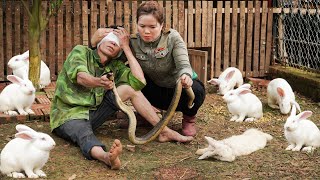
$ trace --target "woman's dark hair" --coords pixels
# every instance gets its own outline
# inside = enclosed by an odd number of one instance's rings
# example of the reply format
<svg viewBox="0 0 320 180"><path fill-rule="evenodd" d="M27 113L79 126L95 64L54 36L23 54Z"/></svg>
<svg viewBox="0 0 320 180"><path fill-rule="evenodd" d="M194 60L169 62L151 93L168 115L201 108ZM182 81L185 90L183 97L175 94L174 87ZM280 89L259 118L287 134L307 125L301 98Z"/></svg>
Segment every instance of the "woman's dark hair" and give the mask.
<svg viewBox="0 0 320 180"><path fill-rule="evenodd" d="M137 10L137 23L138 21L140 16L145 15L147 15L152 14L157 20L160 24L163 24L164 20L164 16L163 7L162 7L157 3L159 2L153 1L147 1L142 3L141 3Z"/></svg>

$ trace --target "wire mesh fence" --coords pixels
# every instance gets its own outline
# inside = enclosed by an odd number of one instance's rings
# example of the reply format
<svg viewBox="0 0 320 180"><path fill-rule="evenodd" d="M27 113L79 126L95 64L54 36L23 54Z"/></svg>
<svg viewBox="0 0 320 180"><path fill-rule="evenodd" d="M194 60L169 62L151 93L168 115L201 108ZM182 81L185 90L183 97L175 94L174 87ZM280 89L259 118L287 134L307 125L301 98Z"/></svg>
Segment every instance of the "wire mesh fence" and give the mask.
<svg viewBox="0 0 320 180"><path fill-rule="evenodd" d="M278 7L279 11L274 20L275 49L275 59L281 63L289 66L311 70L316 70L314 71L320 72L320 0L274 0L274 7Z"/></svg>

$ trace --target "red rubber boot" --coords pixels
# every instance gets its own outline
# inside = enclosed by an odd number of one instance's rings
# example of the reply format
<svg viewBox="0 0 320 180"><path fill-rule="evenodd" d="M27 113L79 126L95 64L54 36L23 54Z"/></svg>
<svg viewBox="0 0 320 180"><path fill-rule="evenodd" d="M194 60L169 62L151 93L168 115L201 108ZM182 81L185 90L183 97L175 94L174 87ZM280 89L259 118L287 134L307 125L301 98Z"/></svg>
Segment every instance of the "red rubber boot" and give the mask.
<svg viewBox="0 0 320 180"><path fill-rule="evenodd" d="M195 136L196 134L196 125L195 127L196 118L195 116L189 117L191 116L183 115L182 126L182 134L186 136Z"/></svg>

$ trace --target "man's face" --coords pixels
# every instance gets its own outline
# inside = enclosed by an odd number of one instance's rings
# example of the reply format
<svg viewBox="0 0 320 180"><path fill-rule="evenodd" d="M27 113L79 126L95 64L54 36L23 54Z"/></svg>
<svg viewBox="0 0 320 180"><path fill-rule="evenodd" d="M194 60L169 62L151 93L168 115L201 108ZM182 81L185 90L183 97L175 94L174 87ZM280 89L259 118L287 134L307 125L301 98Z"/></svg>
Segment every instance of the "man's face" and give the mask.
<svg viewBox="0 0 320 180"><path fill-rule="evenodd" d="M104 41L99 47L101 52L106 56L112 58L116 57L120 51L121 50L120 48L115 42L111 41Z"/></svg>

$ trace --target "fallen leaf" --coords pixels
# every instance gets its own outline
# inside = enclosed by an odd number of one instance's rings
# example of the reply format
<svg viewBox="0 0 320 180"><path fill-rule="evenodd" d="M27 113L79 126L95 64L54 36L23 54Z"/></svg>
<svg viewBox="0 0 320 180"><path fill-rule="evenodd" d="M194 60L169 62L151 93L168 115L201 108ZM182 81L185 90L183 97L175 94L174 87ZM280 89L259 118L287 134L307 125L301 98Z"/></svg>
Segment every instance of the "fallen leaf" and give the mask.
<svg viewBox="0 0 320 180"><path fill-rule="evenodd" d="M76 174L74 174L67 179L69 180L74 180L76 178Z"/></svg>

